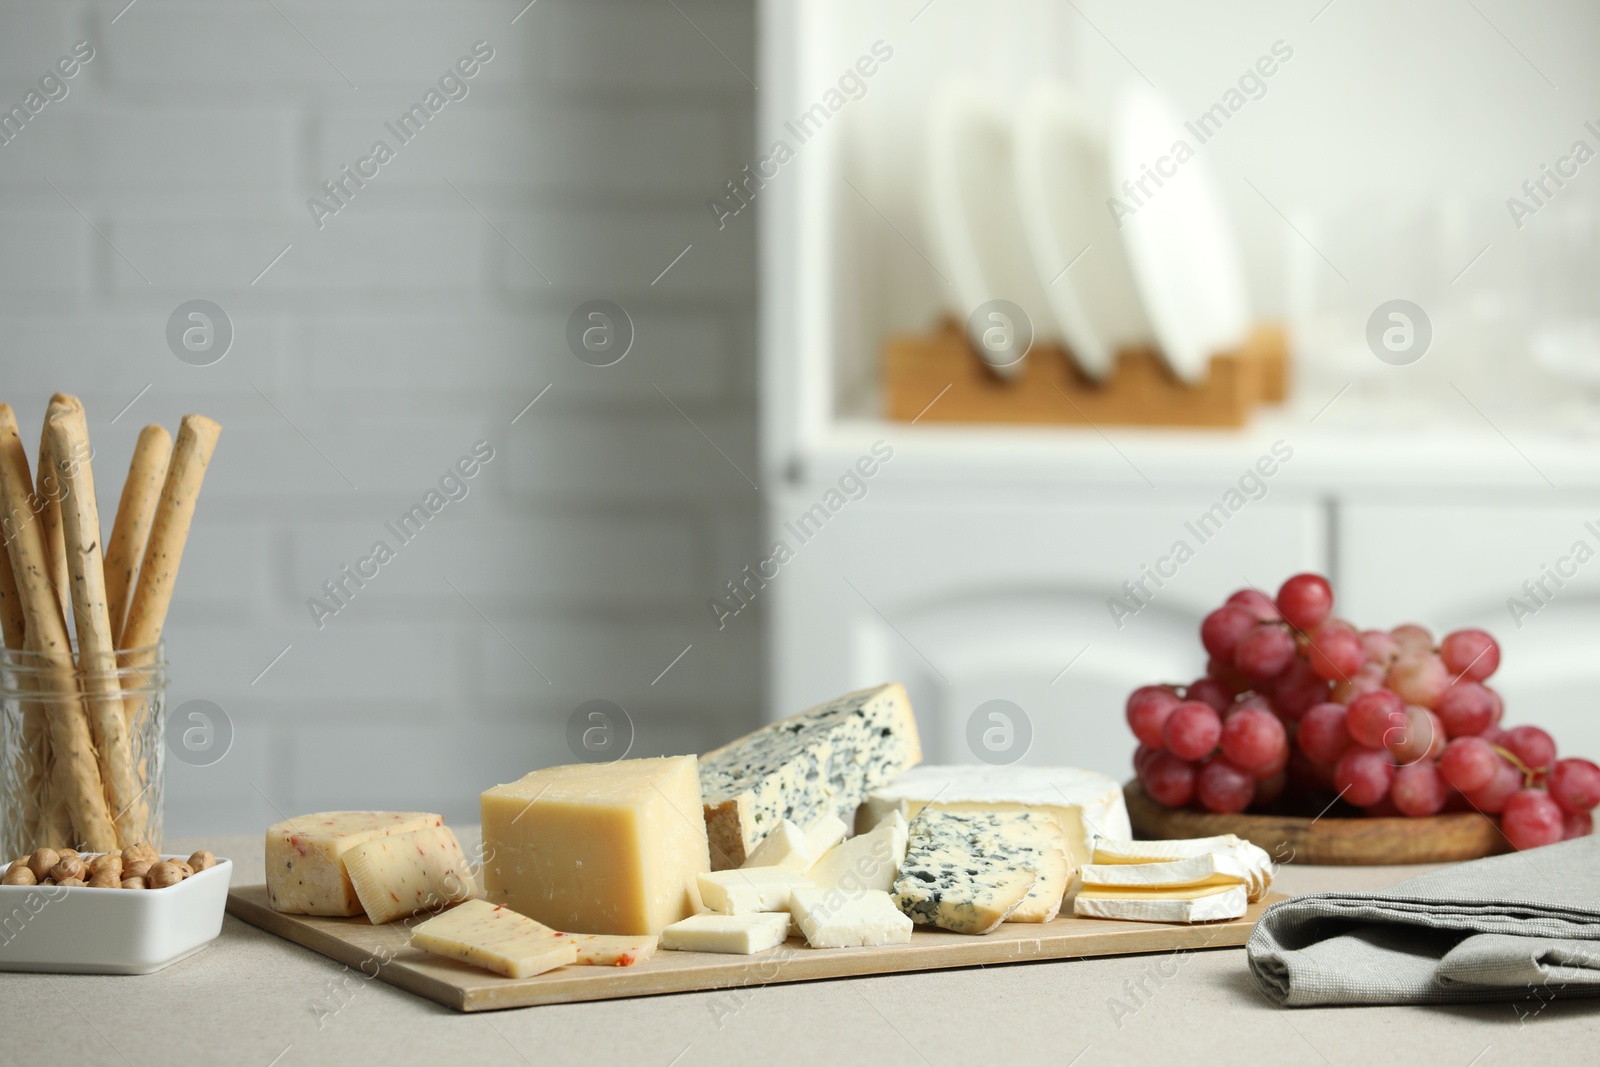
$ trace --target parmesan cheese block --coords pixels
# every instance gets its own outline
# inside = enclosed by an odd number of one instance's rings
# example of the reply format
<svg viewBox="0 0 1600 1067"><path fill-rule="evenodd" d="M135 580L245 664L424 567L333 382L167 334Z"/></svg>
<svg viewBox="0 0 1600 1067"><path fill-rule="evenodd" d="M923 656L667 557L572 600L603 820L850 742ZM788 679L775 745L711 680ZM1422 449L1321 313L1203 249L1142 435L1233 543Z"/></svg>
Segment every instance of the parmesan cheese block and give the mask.
<svg viewBox="0 0 1600 1067"><path fill-rule="evenodd" d="M658 945L658 939L655 935L636 936L568 934L577 951L576 963L582 965L609 966L629 966L652 957Z"/></svg>
<svg viewBox="0 0 1600 1067"><path fill-rule="evenodd" d="M1120 784L1107 776L1079 769L1021 766L953 765L919 767L870 792L857 816L857 828L874 826L892 811L899 811L909 820L931 802L946 810L1000 812L1039 811L1052 815L1061 826L1073 867L1091 861L1093 836L1128 839L1132 834Z"/></svg>
<svg viewBox="0 0 1600 1067"><path fill-rule="evenodd" d="M696 759L693 755L552 767L487 790L481 796L486 898L562 931L619 935L649 935L701 909L697 879L709 866Z"/></svg>
<svg viewBox="0 0 1600 1067"><path fill-rule="evenodd" d="M361 902L346 869L344 857L349 849L375 838L443 826L440 814L409 812L348 811L310 814L283 821L268 828L265 838L265 862L268 900L272 909L284 913L329 916L353 916L363 914Z"/></svg>
<svg viewBox="0 0 1600 1067"><path fill-rule="evenodd" d="M370 922L380 924L425 910L479 896L475 879L453 831L444 825L398 834L377 837L351 847L344 855L347 872Z"/></svg>
<svg viewBox="0 0 1600 1067"><path fill-rule="evenodd" d="M892 888L907 849L907 822L896 812L875 828L834 846L807 871L807 875L818 888L837 888L852 892L871 890L887 891Z"/></svg>
<svg viewBox="0 0 1600 1067"><path fill-rule="evenodd" d="M886 892L875 890L846 894L839 890L796 888L793 895L793 916L811 948L831 948L873 946L909 943L913 929L913 922L896 907Z"/></svg>
<svg viewBox="0 0 1600 1067"><path fill-rule="evenodd" d="M923 811L911 824L907 852L891 894L896 907L915 922L942 927L953 932L979 934L994 930L1022 904L1038 879L1036 850L1003 841L993 826L996 820L1029 819L1026 813L1011 814L952 812L931 809Z"/></svg>
<svg viewBox="0 0 1600 1067"><path fill-rule="evenodd" d="M578 950L571 937L523 916L504 906L496 906L480 900L470 900L420 924L412 931L411 945L428 952L475 966L512 978L530 977L577 961Z"/></svg>
<svg viewBox="0 0 1600 1067"><path fill-rule="evenodd" d="M848 820L870 791L886 783L921 760L920 740L905 688L897 683L851 693L766 727L706 755L701 762L701 784L713 868L740 867L762 841L786 819L806 828L825 814Z"/></svg>
<svg viewBox="0 0 1600 1067"><path fill-rule="evenodd" d="M1247 893L1244 886L1236 884L1176 889L1135 890L1084 886L1074 897L1074 914L1082 917L1168 923L1190 923L1235 919L1243 916L1247 908Z"/></svg>
<svg viewBox="0 0 1600 1067"><path fill-rule="evenodd" d="M768 912L743 915L695 915L668 926L660 933L661 948L672 950L738 954L752 954L773 948L783 943L789 935L791 916L786 912Z"/></svg>
<svg viewBox="0 0 1600 1067"><path fill-rule="evenodd" d="M797 887L809 887L814 884L807 876L779 867L747 868L699 874L698 883L704 905L714 911L728 915L789 910L791 891Z"/></svg>

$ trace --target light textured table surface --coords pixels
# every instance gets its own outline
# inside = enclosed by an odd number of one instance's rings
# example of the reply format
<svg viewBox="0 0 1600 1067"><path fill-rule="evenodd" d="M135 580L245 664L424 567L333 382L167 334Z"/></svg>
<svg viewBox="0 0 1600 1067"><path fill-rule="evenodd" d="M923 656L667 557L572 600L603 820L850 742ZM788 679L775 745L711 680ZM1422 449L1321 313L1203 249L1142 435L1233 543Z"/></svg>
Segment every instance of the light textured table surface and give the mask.
<svg viewBox="0 0 1600 1067"><path fill-rule="evenodd" d="M711 1064L946 1065L994 1064L1191 1064L1352 1065L1422 1063L1483 1067L1514 1063L1592 1063L1600 1059L1600 1001L1453 1006L1279 1010L1264 1001L1247 975L1243 949L1052 962L807 983L460 1015L228 917L220 938L201 953L153 975L133 977L0 975L0 1064L226 1064L232 1067L308 1064L622 1064L632 1067ZM1385 886L1426 868L1287 868L1275 887L1289 893ZM171 841L174 853L204 846L234 860L236 885L265 880L258 837Z"/></svg>

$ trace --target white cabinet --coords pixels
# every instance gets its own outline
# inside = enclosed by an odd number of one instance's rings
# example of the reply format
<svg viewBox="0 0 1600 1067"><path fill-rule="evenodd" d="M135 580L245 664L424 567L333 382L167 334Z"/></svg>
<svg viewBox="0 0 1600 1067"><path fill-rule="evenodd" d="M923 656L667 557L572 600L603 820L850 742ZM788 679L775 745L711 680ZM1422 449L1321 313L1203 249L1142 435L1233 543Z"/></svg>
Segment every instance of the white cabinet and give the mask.
<svg viewBox="0 0 1600 1067"><path fill-rule="evenodd" d="M1230 592L1252 581L1272 588L1287 573L1324 565L1325 515L1315 501L1263 501L1241 512L1203 544L1186 525L1207 507L1200 495L1175 494L1154 503L1107 492L1103 501L1062 503L1014 490L949 487L936 490L879 484L864 499L848 504L802 545L792 533L792 520L821 498L827 485L789 487L777 498L770 533L795 547L794 557L760 595L769 596L772 706L783 714L851 689L893 679L906 682L924 732L928 761L973 762L966 731L973 712L989 700L1009 700L1024 711L1033 736L1026 761L1076 765L1119 775L1127 773L1133 744L1120 712L1130 689L1156 681L1187 682L1203 672L1205 656L1198 641L1198 621ZM1119 626L1106 602L1142 578L1152 597ZM1160 565L1173 574L1160 588L1145 576L1181 540L1191 546L1192 559Z"/></svg>

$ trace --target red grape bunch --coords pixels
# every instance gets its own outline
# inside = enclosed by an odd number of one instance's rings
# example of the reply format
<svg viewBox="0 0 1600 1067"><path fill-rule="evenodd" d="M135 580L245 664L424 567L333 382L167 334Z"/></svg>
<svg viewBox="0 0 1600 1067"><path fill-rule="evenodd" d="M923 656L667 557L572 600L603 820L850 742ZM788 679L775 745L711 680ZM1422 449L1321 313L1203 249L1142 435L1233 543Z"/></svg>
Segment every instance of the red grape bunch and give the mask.
<svg viewBox="0 0 1600 1067"><path fill-rule="evenodd" d="M1475 810L1496 816L1513 847L1524 849L1590 834L1600 797L1600 766L1586 759L1558 758L1554 739L1535 725L1502 728L1503 701L1486 683L1500 665L1500 648L1492 636L1478 628L1453 631L1436 644L1430 631L1416 624L1364 631L1333 615L1333 591L1325 577L1301 573L1286 580L1274 600L1255 589L1239 590L1203 620L1199 635L1209 658L1205 675L1188 685L1148 685L1135 690L1127 700L1127 721L1139 742L1133 765L1146 794L1161 805L1233 813L1283 802L1319 808L1336 798L1372 816L1427 816L1442 812Z"/></svg>

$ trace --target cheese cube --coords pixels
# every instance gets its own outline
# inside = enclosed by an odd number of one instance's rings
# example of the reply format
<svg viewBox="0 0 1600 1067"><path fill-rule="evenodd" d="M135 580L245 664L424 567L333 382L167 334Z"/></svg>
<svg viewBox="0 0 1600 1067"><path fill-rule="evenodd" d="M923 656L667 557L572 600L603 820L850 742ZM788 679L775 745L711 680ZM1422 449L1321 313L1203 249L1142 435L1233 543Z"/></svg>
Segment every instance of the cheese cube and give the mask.
<svg viewBox="0 0 1600 1067"><path fill-rule="evenodd" d="M578 950L571 937L525 917L506 907L492 905L482 900L470 900L420 924L412 930L411 945L425 951L485 969L512 978L530 977L577 961Z"/></svg>
<svg viewBox="0 0 1600 1067"><path fill-rule="evenodd" d="M991 820L1027 817L1013 814L947 812L930 808L922 811L910 825L908 848L892 893L896 907L915 922L938 926L956 933L982 934L995 929L1021 905L1039 878L1035 850L1002 841Z"/></svg>
<svg viewBox="0 0 1600 1067"><path fill-rule="evenodd" d="M285 913L327 916L351 916L363 914L362 905L345 867L344 854L357 845L378 837L442 826L443 818L435 813L352 811L316 813L286 820L267 828L265 839L265 860L268 900L272 909Z"/></svg>
<svg viewBox="0 0 1600 1067"><path fill-rule="evenodd" d="M648 935L701 909L696 876L709 868L696 758L691 755L552 767L487 790L481 796L486 898L560 930L615 935Z"/></svg>
<svg viewBox="0 0 1600 1067"><path fill-rule="evenodd" d="M1247 893L1244 886L1235 884L1174 889L1081 888L1074 898L1074 913L1082 917L1168 923L1188 923L1238 919L1246 913Z"/></svg>
<svg viewBox="0 0 1600 1067"><path fill-rule="evenodd" d="M896 809L910 821L925 805L937 802L944 810L1007 813L1036 810L1054 816L1066 837L1068 856L1074 867L1092 861L1093 837L1130 838L1132 833L1120 783L1108 776L1080 769L1021 766L951 765L918 767L871 791L857 815L857 827L872 827Z"/></svg>
<svg viewBox="0 0 1600 1067"><path fill-rule="evenodd" d="M895 906L888 893L877 890L848 893L839 889L797 888L793 894L793 915L811 948L859 947L909 943L913 929L913 922Z"/></svg>
<svg viewBox="0 0 1600 1067"><path fill-rule="evenodd" d="M576 963L583 965L608 966L629 966L652 957L658 945L658 937L654 935L632 936L577 934L568 934L577 949Z"/></svg>
<svg viewBox="0 0 1600 1067"><path fill-rule="evenodd" d="M696 915L672 924L661 931L660 940L662 948L671 950L737 954L752 954L776 947L787 939L790 925L790 915L785 912L768 912L743 915Z"/></svg>
<svg viewBox="0 0 1600 1067"><path fill-rule="evenodd" d="M905 689L897 683L855 692L768 726L706 755L701 762L701 782L713 867L720 869L742 866L754 850L785 818L807 828L822 815L849 816L870 791L920 761L921 749L915 721Z"/></svg>
<svg viewBox="0 0 1600 1067"><path fill-rule="evenodd" d="M699 874L698 883L703 904L713 911L728 915L789 910L790 892L797 887L808 887L814 884L805 875L779 867L766 867L719 871Z"/></svg>
<svg viewBox="0 0 1600 1067"><path fill-rule="evenodd" d="M896 812L876 828L833 847L807 871L807 875L818 888L837 888L852 892L891 889L907 849L907 825L903 817Z"/></svg>
<svg viewBox="0 0 1600 1067"><path fill-rule="evenodd" d="M475 880L455 834L446 825L370 839L348 849L344 857L347 872L370 922L379 925L404 916L479 896Z"/></svg>

